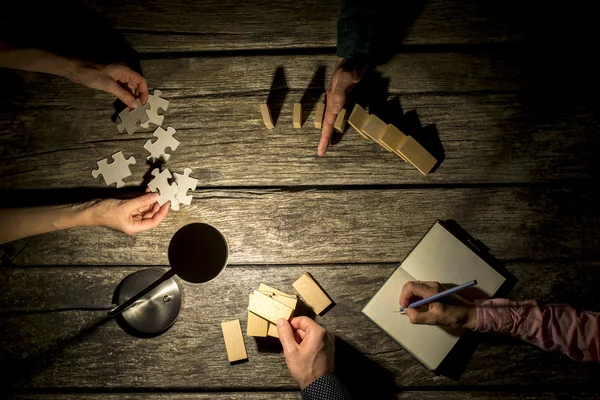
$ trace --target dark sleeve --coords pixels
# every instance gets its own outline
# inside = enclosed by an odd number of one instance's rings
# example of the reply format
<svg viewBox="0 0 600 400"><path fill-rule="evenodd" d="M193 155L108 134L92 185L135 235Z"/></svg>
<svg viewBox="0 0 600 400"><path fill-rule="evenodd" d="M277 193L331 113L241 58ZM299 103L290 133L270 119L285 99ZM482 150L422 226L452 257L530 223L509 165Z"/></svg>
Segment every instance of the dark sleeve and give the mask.
<svg viewBox="0 0 600 400"><path fill-rule="evenodd" d="M351 400L353 399L345 387L334 374L326 374L313 382L302 391L301 396L302 400Z"/></svg>
<svg viewBox="0 0 600 400"><path fill-rule="evenodd" d="M357 59L367 59L373 51L376 32L375 32L378 15L381 7L380 0L341 0L337 31L337 55L342 58Z"/></svg>

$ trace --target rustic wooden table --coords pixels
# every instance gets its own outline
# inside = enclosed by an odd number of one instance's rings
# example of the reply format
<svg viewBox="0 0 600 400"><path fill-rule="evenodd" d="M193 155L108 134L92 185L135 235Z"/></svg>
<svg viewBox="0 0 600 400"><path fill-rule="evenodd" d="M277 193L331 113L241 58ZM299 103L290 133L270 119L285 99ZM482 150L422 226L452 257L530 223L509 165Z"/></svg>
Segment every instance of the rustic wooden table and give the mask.
<svg viewBox="0 0 600 400"><path fill-rule="evenodd" d="M261 282L292 292L291 283L305 271L311 271L338 304L325 316L315 318L339 337L340 372L367 391L363 398L434 399L598 398L600 366L573 362L506 337L484 336L460 380L432 374L363 316L360 310L436 219L452 219L487 246L519 280L509 298L564 302L592 310L599 310L600 247L596 160L599 143L597 64L590 63L577 40L567 44L566 30L552 31L552 23L541 23L537 13L516 12L512 1L429 0L407 30L400 52L376 71L387 114L420 139L438 138L446 158L436 172L426 177L376 144L367 142L350 128L322 159L315 155L320 132L312 128L312 113L301 130L292 128L291 108L307 92L319 95L335 64L337 1L170 1L110 0L94 6L139 53L142 70L151 88L159 88L171 102L164 123L177 129L181 144L167 164L172 169L192 168L200 183L191 206L170 214L158 229L132 237L100 228L74 229L26 239L3 246L0 273L0 308L109 303L116 284L129 273L148 267L166 267L168 241L178 228L192 221L206 221L222 229L231 245L230 265L218 279L202 286L181 282L185 297L179 320L166 334L146 340L127 335L114 321L102 322L104 313L84 311L0 316L0 364L3 389L17 399L283 399L299 397L279 348L246 337L249 363L228 365L219 322L239 317L245 325L248 293ZM130 136L119 133L111 120L113 97L55 76L0 70L0 190L3 205L46 203L114 194L90 175L96 161L120 150L142 161L150 129ZM257 106L268 97L275 70L281 66L285 71L287 94L275 130L265 130ZM138 161L127 181L130 190L141 185L149 167Z"/></svg>

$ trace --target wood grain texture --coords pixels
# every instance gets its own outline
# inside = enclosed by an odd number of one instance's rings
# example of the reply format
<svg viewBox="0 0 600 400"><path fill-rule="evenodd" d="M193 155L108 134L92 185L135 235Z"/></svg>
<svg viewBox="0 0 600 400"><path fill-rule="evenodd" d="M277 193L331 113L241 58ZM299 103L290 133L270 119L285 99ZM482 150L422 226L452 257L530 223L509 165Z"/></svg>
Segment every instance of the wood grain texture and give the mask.
<svg viewBox="0 0 600 400"><path fill-rule="evenodd" d="M546 259L556 257L599 257L600 245L597 230L600 220L596 205L600 199L593 189L509 188L326 190L204 190L195 192L192 204L177 212L170 212L157 229L131 237L105 228L80 228L43 235L11 244L18 247L21 242L29 243L11 260L17 265L120 265L167 265L167 248L172 235L182 226L195 221L208 222L219 228L229 240L231 264L262 264L360 262L400 262L437 220L453 219L473 236L487 245L496 256L502 259Z"/></svg>
<svg viewBox="0 0 600 400"><path fill-rule="evenodd" d="M266 279L280 289L291 292L294 280L305 271L314 273L338 304L318 321L338 337L338 373L346 379L354 375L374 377L373 386L368 389L396 391L399 384L405 390L415 387L476 387L480 390L506 385L528 388L541 385L574 389L579 385L597 389L600 365L573 362L542 351L533 346L498 336L484 336L461 379L457 381L432 374L363 316L359 311L393 271L395 264L359 265L256 267L228 268L214 281L204 285L182 284L184 300L179 320L165 335L149 339L138 339L127 335L112 321L100 323L103 313L83 312L0 316L0 352L3 383L23 388L101 388L105 390L121 388L202 390L236 388L292 389L296 387L289 374L276 341L247 339L248 363L230 366L226 359L220 326L214 321L241 318L245 322L248 290ZM50 267L46 268L3 268L0 272L0 308L71 305L83 303L102 304L109 301L115 287L122 278L139 269L128 267L87 267L75 268ZM509 298L521 300L535 298L549 302L563 302L594 311L600 308L595 284L600 278L600 264L589 262L565 263L510 263L507 269L519 279ZM214 301L214 293L219 293L220 302ZM575 278L586 275L585 280Z"/></svg>
<svg viewBox="0 0 600 400"><path fill-rule="evenodd" d="M214 0L199 2L190 2L183 0L171 1L167 4L158 0L143 2L132 0L119 2L113 1L97 2L96 7L134 47L138 51L143 53L243 49L335 47L337 19L339 11L339 1L323 2L316 0L299 3L289 0L280 1L275 4L264 0L252 0L242 4L233 0L221 2ZM425 2L415 2L394 7L387 15L395 15L399 35L408 27L403 43L408 45L493 43L535 39L541 35L539 23L528 14L525 7L518 7L516 2L490 1L484 5L477 2L432 0ZM414 21L403 22L407 14L418 15ZM538 18L545 11L536 9Z"/></svg>
<svg viewBox="0 0 600 400"><path fill-rule="evenodd" d="M164 125L175 127L180 135L181 145L168 162L176 168L191 167L201 186L319 185L435 183L538 182L590 179L596 177L594 149L600 146L598 135L593 134L599 127L595 106L579 96L566 96L554 99L544 91L527 91L526 74L516 61L517 55L409 54L396 58L382 69L383 103L396 94L399 99L383 106L394 119L403 114L400 128L424 144L430 152L442 150L446 158L436 172L424 178L412 167L373 143L367 143L352 129L348 129L339 143L331 146L325 159L316 157L319 131L297 131L292 128L291 113L281 113L276 130L266 132L256 105L266 100L273 73L279 64L285 66L289 91L284 107L287 111L299 99L320 63L331 63L331 58L318 56L205 58L146 61L143 66L150 85L163 89L163 96L171 101ZM152 136L150 130L130 136L119 134L110 119L113 109L110 95L75 85L63 79L34 74L0 71L1 81L10 82L0 103L0 188L37 188L104 187L102 182L91 179L89 174L97 161L119 150L144 157L143 143ZM132 167L133 177L125 182L130 185L139 184L148 167L140 162ZM552 112L546 105L552 100Z"/></svg>

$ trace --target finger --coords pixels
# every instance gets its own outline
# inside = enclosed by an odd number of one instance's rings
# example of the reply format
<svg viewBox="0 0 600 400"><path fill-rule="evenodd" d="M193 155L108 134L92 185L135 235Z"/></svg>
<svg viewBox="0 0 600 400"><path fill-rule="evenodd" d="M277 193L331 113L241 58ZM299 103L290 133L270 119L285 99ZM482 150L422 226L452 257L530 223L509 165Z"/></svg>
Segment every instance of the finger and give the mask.
<svg viewBox="0 0 600 400"><path fill-rule="evenodd" d="M430 312L432 311L421 312L416 309L409 308L404 311L406 316L407 316L412 324L418 324L437 325L439 321L439 317L436 313Z"/></svg>
<svg viewBox="0 0 600 400"><path fill-rule="evenodd" d="M140 100L142 104L146 104L149 95L149 91L146 80L144 77L135 71L127 67L126 66L127 70L127 74L129 82L133 82L135 85L135 87L138 92L140 96Z"/></svg>
<svg viewBox="0 0 600 400"><path fill-rule="evenodd" d="M300 338L300 339L304 339L305 335L306 337L306 333L305 331L301 329L298 329L294 331Z"/></svg>
<svg viewBox="0 0 600 400"><path fill-rule="evenodd" d="M294 339L295 339L297 344L301 344L303 339L302 339L298 333L298 331L294 331Z"/></svg>
<svg viewBox="0 0 600 400"><path fill-rule="evenodd" d="M428 282L428 284L421 282L408 281L402 289L399 302L401 307L405 308L409 305L412 298L416 296L418 297L425 298L435 294L439 292L439 283L437 288L432 285L438 282Z"/></svg>
<svg viewBox="0 0 600 400"><path fill-rule="evenodd" d="M128 205L130 210L137 210L151 206L156 203L159 197L159 193L154 192L152 193L148 193L128 201Z"/></svg>
<svg viewBox="0 0 600 400"><path fill-rule="evenodd" d="M150 219L159 211L160 207L159 203L154 203L153 205L146 207L144 211L139 210L141 214L143 219Z"/></svg>
<svg viewBox="0 0 600 400"><path fill-rule="evenodd" d="M277 322L277 326L278 336L283 348L284 353L289 353L297 349L297 343L293 333L292 326L285 319L281 318Z"/></svg>
<svg viewBox="0 0 600 400"><path fill-rule="evenodd" d="M135 99L131 93L126 90L114 80L108 79L107 77L107 81L102 89L105 91L114 95L125 104L130 108L136 108L136 103Z"/></svg>
<svg viewBox="0 0 600 400"><path fill-rule="evenodd" d="M137 232L145 231L156 228L164 219L166 216L170 207L170 202L167 202L160 207L159 211L152 216L152 218L144 218L137 226Z"/></svg>
<svg viewBox="0 0 600 400"><path fill-rule="evenodd" d="M312 329L319 326L316 322L309 318L305 316L294 317L290 322L291 326L296 330L300 329L306 332L307 333Z"/></svg>

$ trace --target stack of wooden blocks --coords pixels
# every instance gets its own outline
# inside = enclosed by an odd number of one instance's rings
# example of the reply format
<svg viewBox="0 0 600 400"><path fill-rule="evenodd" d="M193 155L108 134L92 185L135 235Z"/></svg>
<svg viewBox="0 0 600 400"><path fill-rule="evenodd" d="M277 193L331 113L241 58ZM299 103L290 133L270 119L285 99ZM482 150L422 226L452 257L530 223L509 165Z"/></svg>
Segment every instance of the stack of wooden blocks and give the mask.
<svg viewBox="0 0 600 400"><path fill-rule="evenodd" d="M392 124L387 124L375 115L371 115L364 110L360 105L356 104L347 122L367 140L371 140L378 143L387 150L397 155L417 168L422 174L427 175L434 167L437 163L436 159L411 136L406 135Z"/></svg>
<svg viewBox="0 0 600 400"><path fill-rule="evenodd" d="M249 296L248 318L246 335L254 337L278 337L276 323L281 318L289 321L293 317L298 301L298 297L292 294L288 294L262 283ZM309 273L305 273L292 285L317 315L321 315L335 304ZM233 320L221 324L229 361L231 363L243 361L248 358L239 320Z"/></svg>

